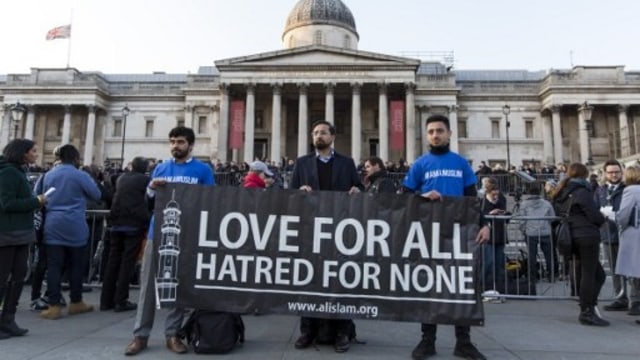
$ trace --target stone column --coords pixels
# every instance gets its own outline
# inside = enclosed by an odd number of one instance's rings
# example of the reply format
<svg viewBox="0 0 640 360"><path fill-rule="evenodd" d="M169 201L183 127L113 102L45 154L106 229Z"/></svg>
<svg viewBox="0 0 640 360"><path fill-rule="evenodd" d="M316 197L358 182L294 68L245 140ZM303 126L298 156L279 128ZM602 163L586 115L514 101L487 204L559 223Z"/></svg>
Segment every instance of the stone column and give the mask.
<svg viewBox="0 0 640 360"><path fill-rule="evenodd" d="M429 106L419 106L420 118L420 127L419 125L420 132L420 147L422 154L420 155L427 153L429 150L429 146L426 135L426 120L429 116L430 108Z"/></svg>
<svg viewBox="0 0 640 360"><path fill-rule="evenodd" d="M244 153L244 161L247 163L251 163L254 159L254 149L255 127L255 84L246 84L246 96L245 119L245 124Z"/></svg>
<svg viewBox="0 0 640 360"><path fill-rule="evenodd" d="M271 137L270 161L274 161L279 162L281 157L281 147L282 125L282 107L281 96L282 84L273 84L272 105L272 110Z"/></svg>
<svg viewBox="0 0 640 360"><path fill-rule="evenodd" d="M95 132L96 114L96 110L94 105L88 105L88 114L86 134L85 138L84 159L84 165L91 165L93 162L94 140Z"/></svg>
<svg viewBox="0 0 640 360"><path fill-rule="evenodd" d="M631 156L630 142L629 135L630 135L628 123L627 113L629 106L628 104L622 104L618 106L618 117L620 133L620 153L622 157Z"/></svg>
<svg viewBox="0 0 640 360"><path fill-rule="evenodd" d="M228 161L228 148L229 126L229 84L220 84L221 97L219 126L218 141L218 157L223 163Z"/></svg>
<svg viewBox="0 0 640 360"><path fill-rule="evenodd" d="M27 105L26 107L27 109L27 113L25 129L24 138L29 139L33 139L34 137L35 115L35 106L31 105Z"/></svg>
<svg viewBox="0 0 640 360"><path fill-rule="evenodd" d="M351 135L351 155L356 164L362 156L362 131L361 108L361 91L362 83L352 83L352 111L351 118L352 122Z"/></svg>
<svg viewBox="0 0 640 360"><path fill-rule="evenodd" d="M379 83L379 136L380 154L380 158L384 161L389 161L389 121L388 112L387 89L387 83Z"/></svg>
<svg viewBox="0 0 640 360"><path fill-rule="evenodd" d="M415 97L414 93L416 87L415 83L407 83L405 86L406 95L405 93L406 102L405 100L406 114L406 145L405 160L409 163L413 163L416 158L416 143L415 104Z"/></svg>
<svg viewBox="0 0 640 360"><path fill-rule="evenodd" d="M459 110L459 106L455 104L449 107L449 117L451 134L450 141L450 150L451 150L457 153L459 152L459 143L458 138L459 140L458 128L457 111ZM426 142L426 136L425 139Z"/></svg>
<svg viewBox="0 0 640 360"><path fill-rule="evenodd" d="M297 156L299 157L304 155L308 153L308 141L309 137L308 120L308 105L307 92L308 84L303 83L298 85L299 87L299 106L298 123L299 127L298 132L298 147Z"/></svg>
<svg viewBox="0 0 640 360"><path fill-rule="evenodd" d="M215 104L210 106L210 110L212 115L212 119L210 129L210 144L211 156L212 160L219 159L219 155L218 142L219 137L214 136L213 134L219 134L220 110L219 105Z"/></svg>
<svg viewBox="0 0 640 360"><path fill-rule="evenodd" d="M65 105L64 108L65 113L64 116L62 134L61 145L69 144L70 138L71 116L71 106L69 105ZM124 131L124 127L122 130Z"/></svg>
<svg viewBox="0 0 640 360"><path fill-rule="evenodd" d="M543 149L543 158L545 164L553 164L553 157L552 126L551 122L552 122L551 118L547 112L544 113L547 115L542 115L542 127Z"/></svg>
<svg viewBox="0 0 640 360"><path fill-rule="evenodd" d="M334 119L334 93L335 83L326 83L325 86L326 95L325 96L325 120L329 122L335 126Z"/></svg>
<svg viewBox="0 0 640 360"><path fill-rule="evenodd" d="M0 106L0 149L4 149L4 147L8 144L10 137L11 128L10 124L11 122L9 105L4 105Z"/></svg>
<svg viewBox="0 0 640 360"><path fill-rule="evenodd" d="M194 123L193 125L194 111L194 107L188 104L184 107L185 115L184 113L185 119L185 127L193 129ZM194 129L194 133L195 131L197 134L197 129Z"/></svg>
<svg viewBox="0 0 640 360"><path fill-rule="evenodd" d="M554 160L556 164L564 162L563 153L563 141L561 129L561 122L560 115L561 105L552 105L550 111L551 109L552 117L553 138L554 156Z"/></svg>
<svg viewBox="0 0 640 360"><path fill-rule="evenodd" d="M586 163L589 158L590 151L589 146L589 136L590 136L584 116L584 111L582 106L578 106L578 112L577 110L578 120L579 136L580 158L580 162Z"/></svg>

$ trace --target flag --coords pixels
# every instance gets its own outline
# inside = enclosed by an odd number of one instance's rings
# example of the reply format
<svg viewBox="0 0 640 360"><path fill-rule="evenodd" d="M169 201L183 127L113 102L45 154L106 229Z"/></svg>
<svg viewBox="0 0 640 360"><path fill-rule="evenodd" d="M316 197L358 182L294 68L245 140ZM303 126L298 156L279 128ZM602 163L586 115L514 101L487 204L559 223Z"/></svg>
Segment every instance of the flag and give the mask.
<svg viewBox="0 0 640 360"><path fill-rule="evenodd" d="M56 27L48 31L46 35L46 40L63 39L65 39L70 38L71 34L71 25L69 24L70 25L65 25Z"/></svg>

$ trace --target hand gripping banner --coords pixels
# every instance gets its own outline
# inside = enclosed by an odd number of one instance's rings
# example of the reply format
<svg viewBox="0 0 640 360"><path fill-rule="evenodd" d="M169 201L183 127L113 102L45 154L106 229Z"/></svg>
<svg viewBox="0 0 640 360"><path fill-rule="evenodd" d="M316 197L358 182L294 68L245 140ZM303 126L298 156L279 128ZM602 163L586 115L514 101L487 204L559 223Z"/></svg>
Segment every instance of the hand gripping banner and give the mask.
<svg viewBox="0 0 640 360"><path fill-rule="evenodd" d="M475 238L479 221L479 204L476 198L448 198L434 203L413 194L349 194L340 192L248 189L234 187L170 184L157 193L155 215L154 244L157 261L156 284L161 305L246 313L252 312L290 314L327 318L359 318L466 325L483 325L484 316L477 275Z"/></svg>

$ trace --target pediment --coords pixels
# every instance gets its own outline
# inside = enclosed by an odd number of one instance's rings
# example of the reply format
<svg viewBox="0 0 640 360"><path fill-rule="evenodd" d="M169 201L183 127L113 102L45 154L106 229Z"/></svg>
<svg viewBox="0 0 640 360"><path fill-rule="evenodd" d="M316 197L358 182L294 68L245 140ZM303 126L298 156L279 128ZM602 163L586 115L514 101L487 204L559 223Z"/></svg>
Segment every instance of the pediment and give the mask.
<svg viewBox="0 0 640 360"><path fill-rule="evenodd" d="M319 45L303 47L276 51L220 60L215 62L216 67L221 71L246 70L254 70L274 68L309 67L353 67L388 68L405 69L410 68L417 69L420 64L420 60L357 50L352 50Z"/></svg>

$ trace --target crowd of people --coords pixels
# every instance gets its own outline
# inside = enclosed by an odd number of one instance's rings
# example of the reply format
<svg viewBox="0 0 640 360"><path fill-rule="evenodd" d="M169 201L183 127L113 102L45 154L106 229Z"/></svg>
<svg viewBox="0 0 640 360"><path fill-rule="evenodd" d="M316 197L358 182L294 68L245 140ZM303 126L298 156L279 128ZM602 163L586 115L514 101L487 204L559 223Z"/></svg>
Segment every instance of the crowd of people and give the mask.
<svg viewBox="0 0 640 360"><path fill-rule="evenodd" d="M113 168L79 167L80 154L72 144L55 149L56 162L33 186L25 175L37 157L37 145L31 140L15 139L6 146L0 159L0 293L3 303L0 319L0 339L24 335L29 331L16 324L17 302L24 284L29 247L36 242L41 261L36 268L32 290L32 308L41 312L42 318L53 320L63 317L64 307L69 316L94 311L93 305L83 302L82 292L87 270L87 258L96 249L90 249L86 210L98 202L109 211L110 245L104 273L99 307L101 311L136 311L133 339L125 349L125 355L136 355L147 347L155 315L155 256L153 250L153 203L157 189L171 182L216 186L215 172L241 174L238 185L248 188L283 188L282 173L289 174L286 187L308 192L322 190L340 191L352 194L365 191L371 193L411 193L436 202L446 196L481 196L481 213L475 257L484 260L480 274L495 287L503 281L505 265L504 252L506 218L495 220L490 217L509 215L505 197L493 176L508 172L497 165L492 170L483 161L475 173L467 160L449 149L450 130L448 117L435 115L426 120L425 131L430 150L410 165L401 159L396 166L374 156L355 164L352 158L338 153L333 147L335 129L330 122L320 121L313 124L311 133L314 149L310 154L278 163L258 160L251 163L204 163L191 156L196 137L192 129L177 126L169 134L170 159L156 164L142 157L135 157L124 172ZM610 242L607 255L615 271L614 282L617 298L604 309L610 311L628 311L630 315L640 315L640 243L636 242L640 234L640 166L623 167L612 159L603 166L603 183L596 186L589 182L590 169L580 163L536 168L533 164L513 171L552 175L557 181L548 181L546 189L526 197L515 215L542 217L565 213L569 215L573 244L571 265L575 271L575 294L580 300L579 323L603 327L609 324L597 310L597 299L606 277L599 257L601 240ZM549 278L557 275L552 222L533 220L523 223L522 230L527 239L529 253L543 252ZM188 352L178 333L184 321L185 309L171 309L165 321L166 348L176 353ZM471 341L470 326L455 326L456 341L454 355L471 359L486 359ZM331 320L335 352L348 352L355 325L351 319ZM435 354L436 323L423 323L421 341L412 352L413 359L425 359ZM313 344L325 319L301 317L300 334L294 345L303 350ZM140 290L138 302L129 300L129 287L140 253L144 254L139 276ZM45 215L41 238L35 235L33 213L39 210ZM68 305L60 293L65 277L71 286ZM41 296L42 280L46 271L47 282L46 296ZM402 182L390 174L398 172L404 175ZM528 264L530 274L537 266L535 260ZM485 178L479 193L477 184L479 178Z"/></svg>

